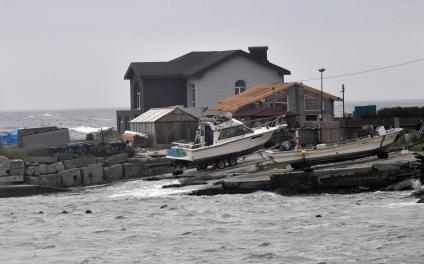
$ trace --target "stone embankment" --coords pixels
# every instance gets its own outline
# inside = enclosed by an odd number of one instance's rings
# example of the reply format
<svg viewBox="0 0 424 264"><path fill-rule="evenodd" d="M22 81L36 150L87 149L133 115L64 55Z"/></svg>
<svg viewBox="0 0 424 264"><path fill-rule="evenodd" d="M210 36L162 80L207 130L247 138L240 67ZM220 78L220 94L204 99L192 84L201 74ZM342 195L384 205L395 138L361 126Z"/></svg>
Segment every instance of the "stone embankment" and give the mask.
<svg viewBox="0 0 424 264"><path fill-rule="evenodd" d="M17 186L21 190L27 189L17 185L25 183L29 185L38 186L67 188L72 187L93 185L128 179L148 177L161 174L172 172L173 168L173 162L162 157L132 158L128 158L128 154L118 154L113 156L103 157L82 157L78 159L66 160L62 162L58 161L57 157L50 156L46 157L31 157L23 159L10 159L0 155L0 185L9 187L0 189L0 197L6 196L6 190L10 193L13 188L9 185Z"/></svg>
<svg viewBox="0 0 424 264"><path fill-rule="evenodd" d="M318 166L314 166L312 171L298 171L290 169L278 169L262 172L250 172L240 175L236 175L223 171L220 173L212 173L212 177L206 178L201 172L197 176L189 177L187 180L181 179L179 184L164 187L176 187L197 184L199 188L191 193L193 195L204 195L246 193L262 190L273 191L286 195L308 193L347 193L380 190L411 190L416 179L422 178L421 163L411 154L402 155L399 153L393 153L388 159L382 160L371 157L349 162L329 164Z"/></svg>

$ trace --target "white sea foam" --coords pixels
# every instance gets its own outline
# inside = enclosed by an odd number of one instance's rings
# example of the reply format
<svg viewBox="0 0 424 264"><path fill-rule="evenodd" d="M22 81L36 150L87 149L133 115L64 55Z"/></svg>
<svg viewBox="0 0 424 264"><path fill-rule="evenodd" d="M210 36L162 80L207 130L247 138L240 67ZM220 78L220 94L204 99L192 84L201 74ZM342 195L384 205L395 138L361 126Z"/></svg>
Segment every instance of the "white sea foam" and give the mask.
<svg viewBox="0 0 424 264"><path fill-rule="evenodd" d="M52 114L45 113L40 115L43 115L41 116L50 117L51 115Z"/></svg>
<svg viewBox="0 0 424 264"><path fill-rule="evenodd" d="M87 127L82 126L78 127L68 128L72 131L74 131L80 133L86 134L100 131L101 129L104 130L111 128L109 127L102 127L98 128L92 127Z"/></svg>

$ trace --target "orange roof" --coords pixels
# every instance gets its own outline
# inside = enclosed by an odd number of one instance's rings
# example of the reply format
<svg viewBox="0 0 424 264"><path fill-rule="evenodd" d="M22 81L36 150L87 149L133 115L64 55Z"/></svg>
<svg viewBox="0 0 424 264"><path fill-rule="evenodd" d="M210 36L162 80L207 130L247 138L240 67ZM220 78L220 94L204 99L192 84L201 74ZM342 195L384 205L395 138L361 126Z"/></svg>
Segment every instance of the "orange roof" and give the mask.
<svg viewBox="0 0 424 264"><path fill-rule="evenodd" d="M285 83L263 83L248 89L242 93L228 97L218 102L216 105L209 109L209 111L218 112L234 112L243 106L256 102L263 100L271 96L276 92L280 92L294 86L300 86L304 88L304 90L311 93L320 94L321 92L320 90L307 86L302 83L296 82L289 82ZM341 98L330 94L323 91L323 97L332 100L337 101L341 101Z"/></svg>

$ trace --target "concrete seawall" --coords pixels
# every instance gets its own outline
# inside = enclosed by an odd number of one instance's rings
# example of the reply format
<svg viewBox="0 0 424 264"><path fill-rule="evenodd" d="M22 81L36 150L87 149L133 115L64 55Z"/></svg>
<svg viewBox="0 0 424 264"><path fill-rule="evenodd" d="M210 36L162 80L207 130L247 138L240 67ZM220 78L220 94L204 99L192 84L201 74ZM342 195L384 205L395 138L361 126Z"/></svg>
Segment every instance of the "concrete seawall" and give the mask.
<svg viewBox="0 0 424 264"><path fill-rule="evenodd" d="M20 197L28 189L28 195L32 195L38 191L43 192L49 189L43 188L31 188L27 185L47 187L51 187L50 191L56 188L66 188L99 184L129 179L148 177L161 174L172 172L173 168L173 162L162 157L156 158L128 158L128 154L118 154L113 156L101 157L82 157L78 159L66 160L60 163L56 157L33 157L22 160L11 160L0 155L0 186L10 186L0 190L4 195L0 197L6 197L8 192L12 196L12 190L15 185ZM25 182L27 187L22 187Z"/></svg>

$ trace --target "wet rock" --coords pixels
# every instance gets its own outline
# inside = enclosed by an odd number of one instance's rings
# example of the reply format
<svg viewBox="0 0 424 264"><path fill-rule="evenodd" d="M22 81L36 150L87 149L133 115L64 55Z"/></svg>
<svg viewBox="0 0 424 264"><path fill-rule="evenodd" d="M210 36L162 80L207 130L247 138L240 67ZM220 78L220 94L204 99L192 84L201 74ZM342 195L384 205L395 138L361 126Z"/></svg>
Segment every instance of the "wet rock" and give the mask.
<svg viewBox="0 0 424 264"><path fill-rule="evenodd" d="M408 179L397 183L392 184L385 188L386 191L400 191L409 190L413 190L414 182L412 179Z"/></svg>
<svg viewBox="0 0 424 264"><path fill-rule="evenodd" d="M65 210L64 210L60 213L64 214L68 214L69 213Z"/></svg>
<svg viewBox="0 0 424 264"><path fill-rule="evenodd" d="M424 198L421 198L421 199L416 202L418 203L424 203Z"/></svg>
<svg viewBox="0 0 424 264"><path fill-rule="evenodd" d="M38 214L44 214L44 212L43 211L39 211Z"/></svg>
<svg viewBox="0 0 424 264"><path fill-rule="evenodd" d="M185 232L180 235L187 235L193 233L189 231L187 232Z"/></svg>
<svg viewBox="0 0 424 264"><path fill-rule="evenodd" d="M115 219L124 219L126 217L122 216L116 216Z"/></svg>
<svg viewBox="0 0 424 264"><path fill-rule="evenodd" d="M85 213L88 214L92 214L92 211L90 210L86 210Z"/></svg>
<svg viewBox="0 0 424 264"><path fill-rule="evenodd" d="M159 208L162 209L163 209L167 207L169 205L163 205Z"/></svg>
<svg viewBox="0 0 424 264"><path fill-rule="evenodd" d="M321 218L322 216L319 214L314 217L318 218Z"/></svg>

